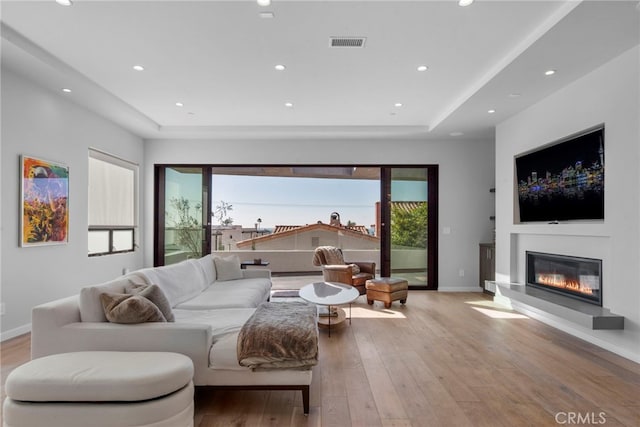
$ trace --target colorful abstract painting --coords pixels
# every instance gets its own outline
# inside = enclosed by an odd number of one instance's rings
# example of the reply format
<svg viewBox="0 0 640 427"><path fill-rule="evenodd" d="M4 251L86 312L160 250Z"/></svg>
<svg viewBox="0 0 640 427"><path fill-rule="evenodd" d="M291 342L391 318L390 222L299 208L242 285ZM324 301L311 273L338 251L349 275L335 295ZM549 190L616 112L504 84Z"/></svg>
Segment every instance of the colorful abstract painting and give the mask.
<svg viewBox="0 0 640 427"><path fill-rule="evenodd" d="M27 156L21 156L21 190L22 202L21 207L22 211L21 220L21 246L29 246L67 243L68 239L69 208L68 204L69 188L69 170L67 166Z"/></svg>

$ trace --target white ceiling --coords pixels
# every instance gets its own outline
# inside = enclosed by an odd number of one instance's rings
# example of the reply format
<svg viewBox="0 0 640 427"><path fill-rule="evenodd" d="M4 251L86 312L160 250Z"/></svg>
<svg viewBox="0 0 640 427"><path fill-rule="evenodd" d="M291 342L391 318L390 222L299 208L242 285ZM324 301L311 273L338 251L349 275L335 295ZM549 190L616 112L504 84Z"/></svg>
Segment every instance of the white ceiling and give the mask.
<svg viewBox="0 0 640 427"><path fill-rule="evenodd" d="M637 1L477 1L465 9L453 1L315 1L273 0L270 7L259 7L254 0L216 1L109 1L76 0L72 7L59 6L53 1L9 1L1 1L2 64L56 92L65 86L74 90L66 97L112 120L144 138L396 137L434 139L491 139L496 124L640 43L640 25ZM365 48L329 48L330 36L366 36ZM260 11L274 13L273 19L260 18ZM551 78L543 74L548 68L558 70ZM275 64L286 64L286 71L275 71ZM422 63L430 68L423 73L415 69ZM134 64L144 65L145 71L133 71ZM450 136L455 131L465 135Z"/></svg>

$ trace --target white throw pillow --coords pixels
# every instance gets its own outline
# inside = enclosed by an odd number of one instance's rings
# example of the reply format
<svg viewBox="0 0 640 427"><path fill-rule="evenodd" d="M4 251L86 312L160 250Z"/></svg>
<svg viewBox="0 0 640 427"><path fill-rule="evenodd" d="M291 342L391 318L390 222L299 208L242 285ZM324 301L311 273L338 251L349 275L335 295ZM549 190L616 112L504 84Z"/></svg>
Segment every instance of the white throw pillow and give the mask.
<svg viewBox="0 0 640 427"><path fill-rule="evenodd" d="M122 276L108 282L98 285L85 287L80 290L79 303L80 316L82 322L108 322L99 295L105 292L124 293L125 287L131 282L127 276Z"/></svg>
<svg viewBox="0 0 640 427"><path fill-rule="evenodd" d="M179 304L193 298L201 293L207 286L205 275L202 269L195 260L186 260L179 263L158 267L142 269L137 272L145 276L145 283L156 284L161 288L169 302L172 308Z"/></svg>
<svg viewBox="0 0 640 427"><path fill-rule="evenodd" d="M240 265L240 261L237 255L233 255L226 257L214 257L214 264L215 262L217 281L223 281L230 280L241 279L243 276Z"/></svg>
<svg viewBox="0 0 640 427"><path fill-rule="evenodd" d="M208 254L195 260L202 269L204 273L206 281L206 287L210 286L216 279L216 273L214 261L212 255Z"/></svg>

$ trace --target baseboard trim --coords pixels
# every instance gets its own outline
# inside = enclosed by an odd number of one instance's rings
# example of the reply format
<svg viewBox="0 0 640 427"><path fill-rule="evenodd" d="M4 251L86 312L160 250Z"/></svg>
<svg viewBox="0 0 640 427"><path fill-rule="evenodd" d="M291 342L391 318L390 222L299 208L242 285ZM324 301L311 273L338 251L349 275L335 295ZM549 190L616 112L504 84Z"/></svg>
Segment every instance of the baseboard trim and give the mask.
<svg viewBox="0 0 640 427"><path fill-rule="evenodd" d="M31 323L0 333L0 342L4 342L5 341L19 336L27 333L31 332Z"/></svg>

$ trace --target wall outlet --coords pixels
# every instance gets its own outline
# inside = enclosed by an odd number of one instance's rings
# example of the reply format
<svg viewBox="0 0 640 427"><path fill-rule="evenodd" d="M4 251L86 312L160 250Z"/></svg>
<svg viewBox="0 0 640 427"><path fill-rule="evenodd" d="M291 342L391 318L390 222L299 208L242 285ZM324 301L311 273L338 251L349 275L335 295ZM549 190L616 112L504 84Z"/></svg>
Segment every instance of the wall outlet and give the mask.
<svg viewBox="0 0 640 427"><path fill-rule="evenodd" d="M463 269L459 269L459 273L458 271L459 277L464 277L465 275L465 270Z"/></svg>
<svg viewBox="0 0 640 427"><path fill-rule="evenodd" d="M5 314L5 303L1 302L3 303L0 303L0 316L6 315Z"/></svg>

